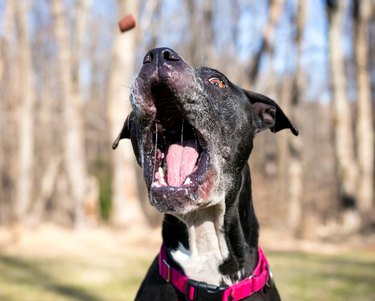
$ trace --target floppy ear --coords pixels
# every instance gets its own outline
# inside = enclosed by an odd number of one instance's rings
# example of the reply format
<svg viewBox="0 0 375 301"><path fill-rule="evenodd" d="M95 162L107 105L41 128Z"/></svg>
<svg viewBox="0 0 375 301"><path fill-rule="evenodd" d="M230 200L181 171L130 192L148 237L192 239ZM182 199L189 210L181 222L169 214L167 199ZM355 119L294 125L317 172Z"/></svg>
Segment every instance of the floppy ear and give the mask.
<svg viewBox="0 0 375 301"><path fill-rule="evenodd" d="M277 103L265 96L260 94L245 90L243 90L245 94L251 102L253 110L254 116L254 124L258 132L262 131L268 128L274 133L284 129L289 128L293 134L297 136L299 133L298 129L290 122L288 118L277 104Z"/></svg>
<svg viewBox="0 0 375 301"><path fill-rule="evenodd" d="M125 138L130 139L130 134L132 123L133 117L134 115L133 110L128 116L125 121L121 130L118 136L115 140L112 145L112 149L116 149L117 148L120 141L120 140Z"/></svg>

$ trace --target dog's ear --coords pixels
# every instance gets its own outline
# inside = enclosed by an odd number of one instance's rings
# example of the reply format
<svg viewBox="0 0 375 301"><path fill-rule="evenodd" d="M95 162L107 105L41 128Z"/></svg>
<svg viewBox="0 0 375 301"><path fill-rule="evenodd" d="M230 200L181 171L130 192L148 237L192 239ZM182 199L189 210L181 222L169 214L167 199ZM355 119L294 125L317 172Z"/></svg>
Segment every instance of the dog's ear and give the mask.
<svg viewBox="0 0 375 301"><path fill-rule="evenodd" d="M243 90L245 94L251 102L253 108L254 116L254 122L258 132L259 132L268 128L274 133L284 129L289 128L293 134L297 136L299 133L298 129L290 122L288 118L277 104L277 103L265 96L260 94L245 90Z"/></svg>
<svg viewBox="0 0 375 301"><path fill-rule="evenodd" d="M120 132L118 136L115 140L112 145L112 149L116 149L118 146L121 139L126 139L124 138L130 139L130 135L132 124L132 123L134 116L133 117L134 113L132 112L131 112L126 119Z"/></svg>

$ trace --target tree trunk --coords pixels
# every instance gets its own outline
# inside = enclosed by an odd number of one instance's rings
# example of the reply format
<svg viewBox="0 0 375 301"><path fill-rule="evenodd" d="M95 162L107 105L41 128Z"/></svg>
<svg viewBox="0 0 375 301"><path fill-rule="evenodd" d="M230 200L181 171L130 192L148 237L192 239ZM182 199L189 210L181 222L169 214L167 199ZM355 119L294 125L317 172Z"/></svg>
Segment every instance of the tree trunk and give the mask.
<svg viewBox="0 0 375 301"><path fill-rule="evenodd" d="M75 23L73 35L73 46L74 52L72 52L71 72L72 74L73 89L75 90L75 93L80 94L80 77L79 73L80 69L80 65L83 54L83 43L85 35L87 24L87 16L89 7L91 0L76 0L75 15L74 19Z"/></svg>
<svg viewBox="0 0 375 301"><path fill-rule="evenodd" d="M191 65L196 66L207 64L207 60L212 58L213 51L212 50L213 41L212 22L212 5L211 1L205 1L198 4L196 0L187 1L187 4L190 28L189 32L190 34L189 53L190 57L188 60Z"/></svg>
<svg viewBox="0 0 375 301"><path fill-rule="evenodd" d="M356 141L357 147L358 163L360 178L358 189L358 207L361 212L365 213L373 207L374 203L374 129L372 119L372 109L370 83L368 66L369 44L368 46L369 35L368 26L372 8L374 8L371 0L356 1L357 5L355 12L355 55L357 90L357 107L356 130Z"/></svg>
<svg viewBox="0 0 375 301"><path fill-rule="evenodd" d="M83 120L81 109L81 105L80 96L73 86L73 82L71 74L72 58L68 29L70 29L66 21L66 14L63 0L52 0L52 10L54 21L54 31L57 47L57 63L59 72L64 115L64 163L68 178L69 187L74 205L74 214L75 226L79 228L85 225L84 205L88 183L88 175L84 147Z"/></svg>
<svg viewBox="0 0 375 301"><path fill-rule="evenodd" d="M128 96L132 80L134 76L134 61L136 57L136 32L133 30L122 34L117 32L115 37L112 58L113 56L109 85L109 105L108 116L113 139L118 135L122 127L127 114L131 111L130 103ZM137 188L137 179L135 170L136 166L135 159L130 141L124 141L120 148L113 152L113 171L112 194L112 220L115 225L120 227L133 225L142 221L143 217L138 199ZM139 5L138 0L118 0L120 18L128 13L138 17Z"/></svg>
<svg viewBox="0 0 375 301"><path fill-rule="evenodd" d="M141 26L141 30L147 31L150 36L149 42L145 48L148 50L158 47L158 40L160 29L160 24L159 20L161 19L161 12L162 0L156 0L152 1L146 1L139 24ZM137 40L137 45L141 44L141 43L145 41L139 41L139 37L135 40ZM158 20L157 22L153 21L154 20Z"/></svg>
<svg viewBox="0 0 375 301"><path fill-rule="evenodd" d="M22 87L21 92L20 110L18 115L19 129L19 139L18 168L17 191L15 211L18 222L23 222L29 209L33 194L33 175L34 141L34 109L35 99L33 77L33 69L30 39L28 33L28 10L31 3L27 1L25 2L16 2L16 19L18 23L20 48L23 50L19 52L19 57L20 79L19 86Z"/></svg>
<svg viewBox="0 0 375 301"><path fill-rule="evenodd" d="M1 25L3 29L0 38L0 77L1 91L0 110L1 114L0 123L1 128L0 133L0 194L0 225L9 224L15 221L14 213L16 210L15 206L16 200L15 196L17 192L14 188L12 183L16 183L17 175L17 171L14 170L18 163L14 157L18 149L18 143L15 138L17 133L15 121L17 118L14 113L17 109L19 104L20 94L18 81L20 68L14 63L18 61L19 52L18 47L19 40L18 35L15 35L15 17L16 5L15 1L7 1L5 4L3 17L1 21Z"/></svg>
<svg viewBox="0 0 375 301"><path fill-rule="evenodd" d="M302 194L303 188L303 177L302 156L303 152L302 148L303 144L303 134L297 138L292 136L288 136L289 152L290 156L289 171L289 181L288 185L289 189L289 225L295 236L299 237L302 235L303 223L303 198ZM300 124L298 110L303 99L304 83L304 75L302 63L302 48L303 36L305 25L307 9L307 1L302 0L298 0L297 14L295 20L296 35L295 42L297 47L296 70L294 75L292 99L290 110L290 114L291 118L296 124Z"/></svg>
<svg viewBox="0 0 375 301"><path fill-rule="evenodd" d="M261 58L265 52L272 52L272 42L276 26L278 23L283 11L284 0L270 0L269 14L267 23L264 28L261 43L261 45L259 49L256 53L251 61L251 65L250 69L248 73L251 84L254 84L258 76Z"/></svg>
<svg viewBox="0 0 375 301"><path fill-rule="evenodd" d="M334 3L327 1L327 8L330 25L329 28L329 60L331 76L333 115L334 146L337 163L339 199L343 208L347 210L344 211L344 223L350 233L358 227L358 218L354 218L355 212L355 207L357 203L357 197L356 193L357 185L357 168L354 153L354 148L351 109L347 96L347 87L345 71L345 63L343 51L343 39L344 17L346 5L346 1L337 1Z"/></svg>

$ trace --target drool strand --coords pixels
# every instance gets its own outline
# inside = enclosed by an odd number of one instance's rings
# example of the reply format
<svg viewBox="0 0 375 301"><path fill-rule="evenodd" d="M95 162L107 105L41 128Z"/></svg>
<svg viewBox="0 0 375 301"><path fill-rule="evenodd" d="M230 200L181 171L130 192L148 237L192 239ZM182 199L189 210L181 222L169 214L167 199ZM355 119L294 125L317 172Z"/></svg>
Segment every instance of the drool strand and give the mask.
<svg viewBox="0 0 375 301"><path fill-rule="evenodd" d="M195 148L198 149L198 145L197 136L195 130L196 129L193 129L193 133L194 139Z"/></svg>
<svg viewBox="0 0 375 301"><path fill-rule="evenodd" d="M183 141L184 127L184 119L182 120L181 129L181 146L183 146Z"/></svg>
<svg viewBox="0 0 375 301"><path fill-rule="evenodd" d="M150 184L154 183L155 179L156 166L157 160L157 155L158 137L158 121L155 121L155 137L154 154L154 159L153 170L152 183ZM152 189L150 189L150 199L152 199Z"/></svg>

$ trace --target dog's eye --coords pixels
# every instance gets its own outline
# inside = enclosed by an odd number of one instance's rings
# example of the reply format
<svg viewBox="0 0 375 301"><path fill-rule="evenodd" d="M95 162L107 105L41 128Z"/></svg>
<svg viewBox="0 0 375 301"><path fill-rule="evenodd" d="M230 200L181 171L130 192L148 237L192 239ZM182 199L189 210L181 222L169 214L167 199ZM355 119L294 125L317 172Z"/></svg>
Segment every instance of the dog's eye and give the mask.
<svg viewBox="0 0 375 301"><path fill-rule="evenodd" d="M218 88L222 89L226 87L225 83L221 80L218 78L210 78L209 81L210 84Z"/></svg>

